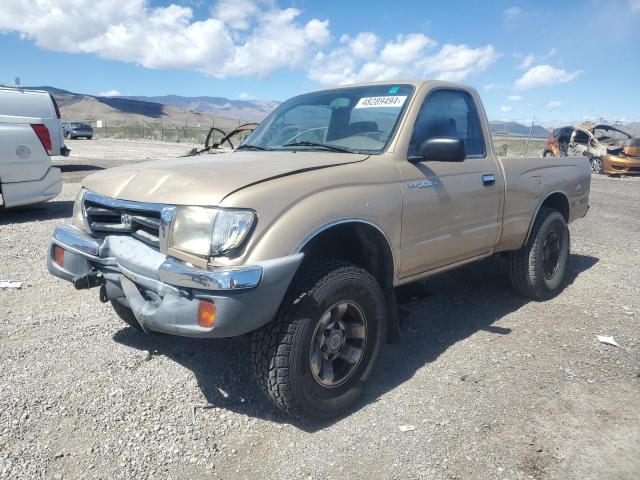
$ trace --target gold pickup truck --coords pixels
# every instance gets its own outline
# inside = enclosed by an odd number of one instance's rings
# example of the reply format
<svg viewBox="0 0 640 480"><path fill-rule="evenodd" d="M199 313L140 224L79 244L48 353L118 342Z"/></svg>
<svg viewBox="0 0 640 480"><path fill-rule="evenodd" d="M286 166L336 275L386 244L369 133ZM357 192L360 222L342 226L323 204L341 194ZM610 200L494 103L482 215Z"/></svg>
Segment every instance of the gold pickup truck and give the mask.
<svg viewBox="0 0 640 480"><path fill-rule="evenodd" d="M494 151L486 116L476 90L458 84L436 81L399 81L352 85L299 95L281 104L233 153L165 160L110 169L87 177L76 200L71 224L56 228L47 254L50 273L69 281L78 289L98 287L100 301L111 303L116 313L126 322L141 329L191 337L225 337L252 334L252 361L259 387L277 407L294 415L328 418L346 411L361 394L386 341L400 341L394 288L502 252L508 257L511 283L518 293L541 301L561 292L569 259L569 223L586 215L589 206L590 166L587 157L563 157L552 163L540 158L499 158Z"/></svg>

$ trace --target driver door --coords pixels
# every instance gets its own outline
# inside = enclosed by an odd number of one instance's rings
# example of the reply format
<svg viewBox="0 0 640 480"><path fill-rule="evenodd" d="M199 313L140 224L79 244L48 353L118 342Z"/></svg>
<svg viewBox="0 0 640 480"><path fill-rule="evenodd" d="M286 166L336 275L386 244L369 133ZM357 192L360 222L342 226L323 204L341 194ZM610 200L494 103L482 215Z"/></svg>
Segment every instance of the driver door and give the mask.
<svg viewBox="0 0 640 480"><path fill-rule="evenodd" d="M448 162L424 160L400 161L403 196L402 231L402 277L407 277L488 253L493 249L498 236L500 227L499 214L503 193L502 177L492 151L487 153L481 123L473 98L466 91L450 89L438 89L427 96L416 119L407 157L415 157L421 144L428 139L437 137L462 138L465 144L466 158L463 162Z"/></svg>

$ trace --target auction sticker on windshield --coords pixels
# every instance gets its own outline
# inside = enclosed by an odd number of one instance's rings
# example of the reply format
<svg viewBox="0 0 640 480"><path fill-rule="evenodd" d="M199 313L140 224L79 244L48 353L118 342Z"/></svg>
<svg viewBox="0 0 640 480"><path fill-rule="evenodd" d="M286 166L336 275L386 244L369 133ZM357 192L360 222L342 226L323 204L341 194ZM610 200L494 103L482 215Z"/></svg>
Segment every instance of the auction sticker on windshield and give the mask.
<svg viewBox="0 0 640 480"><path fill-rule="evenodd" d="M391 107L401 107L407 99L407 96L381 96L377 97L364 97L360 99L354 108L356 109L363 108Z"/></svg>

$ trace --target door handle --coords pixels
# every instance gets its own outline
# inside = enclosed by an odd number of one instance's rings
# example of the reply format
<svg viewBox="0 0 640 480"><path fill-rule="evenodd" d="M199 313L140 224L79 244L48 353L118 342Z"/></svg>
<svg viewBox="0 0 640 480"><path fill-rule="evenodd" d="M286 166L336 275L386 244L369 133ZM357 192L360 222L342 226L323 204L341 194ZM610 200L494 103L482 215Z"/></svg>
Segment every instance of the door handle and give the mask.
<svg viewBox="0 0 640 480"><path fill-rule="evenodd" d="M484 186L490 186L495 184L495 175L493 174L486 174L482 175L482 181Z"/></svg>

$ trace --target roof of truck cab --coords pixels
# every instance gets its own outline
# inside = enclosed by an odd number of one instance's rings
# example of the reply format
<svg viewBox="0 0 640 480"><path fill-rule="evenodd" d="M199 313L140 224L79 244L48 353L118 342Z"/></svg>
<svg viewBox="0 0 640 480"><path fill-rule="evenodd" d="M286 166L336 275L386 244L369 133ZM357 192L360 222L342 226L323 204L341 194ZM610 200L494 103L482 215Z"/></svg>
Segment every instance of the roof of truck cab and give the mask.
<svg viewBox="0 0 640 480"><path fill-rule="evenodd" d="M417 88L429 83L436 83L444 87L463 88L473 90L471 86L455 82L442 81L438 80L414 80L416 79L411 80L393 79L395 80L376 81L337 85L319 89L310 90L304 93L309 93L323 91L360 87L384 85L410 85Z"/></svg>

